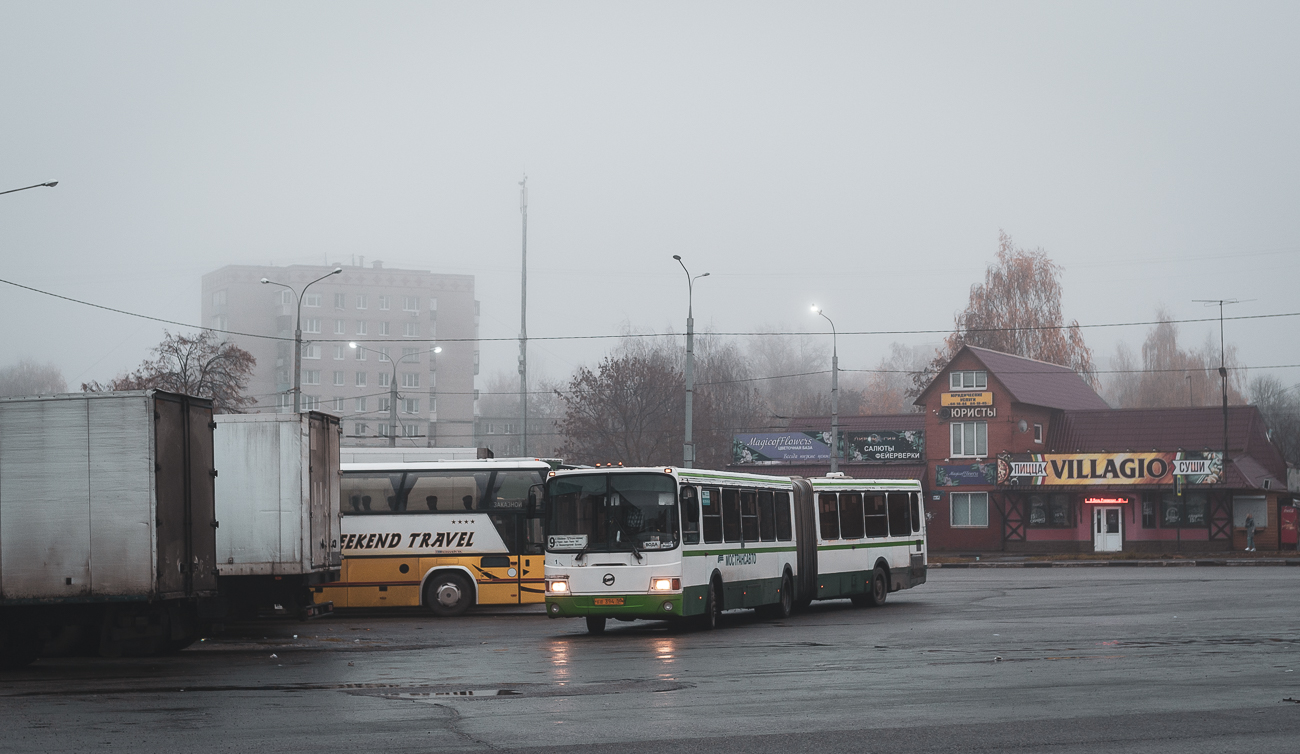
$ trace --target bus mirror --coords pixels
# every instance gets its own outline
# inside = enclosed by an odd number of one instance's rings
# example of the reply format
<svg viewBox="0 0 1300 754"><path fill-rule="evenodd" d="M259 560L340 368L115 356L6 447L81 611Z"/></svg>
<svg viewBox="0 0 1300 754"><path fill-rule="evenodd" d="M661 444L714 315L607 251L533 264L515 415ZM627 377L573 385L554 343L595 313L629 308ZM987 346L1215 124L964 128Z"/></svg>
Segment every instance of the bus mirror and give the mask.
<svg viewBox="0 0 1300 754"><path fill-rule="evenodd" d="M537 517L541 502L544 498L544 489L542 484L536 484L529 487L527 499L527 517L532 518Z"/></svg>

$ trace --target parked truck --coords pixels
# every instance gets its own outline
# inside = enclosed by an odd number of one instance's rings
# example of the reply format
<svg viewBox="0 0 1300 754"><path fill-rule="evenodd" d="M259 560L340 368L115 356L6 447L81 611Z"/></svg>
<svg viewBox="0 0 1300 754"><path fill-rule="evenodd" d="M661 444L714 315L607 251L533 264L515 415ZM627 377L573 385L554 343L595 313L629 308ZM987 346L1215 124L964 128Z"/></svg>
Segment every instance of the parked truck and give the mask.
<svg viewBox="0 0 1300 754"><path fill-rule="evenodd" d="M308 618L330 612L332 603L312 604L310 589L314 584L338 580L341 566L340 528L340 426L338 417L318 412L297 414L218 415L215 420L216 505L220 522L216 542L222 616L233 619L275 615Z"/></svg>
<svg viewBox="0 0 1300 754"><path fill-rule="evenodd" d="M213 410L209 400L155 390L0 399L0 667L21 667L43 652L94 651L104 655L149 654L182 648L200 637L205 601L217 592L213 443Z"/></svg>

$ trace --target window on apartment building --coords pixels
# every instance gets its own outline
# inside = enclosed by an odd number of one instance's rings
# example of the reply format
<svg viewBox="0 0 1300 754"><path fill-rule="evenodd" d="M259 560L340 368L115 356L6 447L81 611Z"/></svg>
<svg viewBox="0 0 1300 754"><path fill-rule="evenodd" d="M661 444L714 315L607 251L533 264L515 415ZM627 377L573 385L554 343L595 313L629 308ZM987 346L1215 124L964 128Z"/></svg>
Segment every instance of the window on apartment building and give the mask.
<svg viewBox="0 0 1300 754"><path fill-rule="evenodd" d="M379 324L379 334L383 336L390 335L390 323L387 321L381 321Z"/></svg>
<svg viewBox="0 0 1300 754"><path fill-rule="evenodd" d="M403 436L410 437L419 437L419 426L412 424L410 425L403 425Z"/></svg>
<svg viewBox="0 0 1300 754"><path fill-rule="evenodd" d="M431 415L435 415L437 411L436 402L436 397L432 396L429 396L429 410Z"/></svg>
<svg viewBox="0 0 1300 754"><path fill-rule="evenodd" d="M367 386L367 372L357 372L355 376L356 386L359 387L363 387Z"/></svg>
<svg viewBox="0 0 1300 754"><path fill-rule="evenodd" d="M409 322L404 324L404 337L419 337L419 323Z"/></svg>
<svg viewBox="0 0 1300 754"><path fill-rule="evenodd" d="M278 384L288 384L290 381L289 371L285 370L280 370L276 372L276 380Z"/></svg>
<svg viewBox="0 0 1300 754"><path fill-rule="evenodd" d="M378 374L378 383L380 387L386 388L390 386L391 380L391 375L386 372L382 372Z"/></svg>
<svg viewBox="0 0 1300 754"><path fill-rule="evenodd" d="M343 413L345 410L345 405L346 399L342 397L336 397L332 400L334 401L334 406L333 410L338 413Z"/></svg>
<svg viewBox="0 0 1300 754"><path fill-rule="evenodd" d="M345 386L345 377L343 371L333 371L333 384L336 386Z"/></svg>
<svg viewBox="0 0 1300 754"><path fill-rule="evenodd" d="M950 389L955 390L982 390L987 388L987 372L980 370L978 371L958 371L950 372Z"/></svg>
<svg viewBox="0 0 1300 754"><path fill-rule="evenodd" d="M320 385L320 370L304 370L302 384L307 385Z"/></svg>
<svg viewBox="0 0 1300 754"><path fill-rule="evenodd" d="M951 450L951 457L987 457L987 422L955 422L950 424Z"/></svg>
<svg viewBox="0 0 1300 754"><path fill-rule="evenodd" d="M404 388L418 388L420 381L418 373L402 373L401 378L401 386Z"/></svg>
<svg viewBox="0 0 1300 754"><path fill-rule="evenodd" d="M320 400L319 396L304 394L301 400L301 407L304 411L311 410L320 410Z"/></svg>
<svg viewBox="0 0 1300 754"><path fill-rule="evenodd" d="M473 374L479 374L480 366L480 355L478 350L473 351Z"/></svg>
<svg viewBox="0 0 1300 754"><path fill-rule="evenodd" d="M346 294L342 293L335 293L333 297L334 305L334 309L346 309Z"/></svg>
<svg viewBox="0 0 1300 754"><path fill-rule="evenodd" d="M376 400L378 404L377 409L380 412L387 412L391 411L391 404L388 397L380 397Z"/></svg>
<svg viewBox="0 0 1300 754"><path fill-rule="evenodd" d="M384 362L389 362L390 360L388 347L382 347L378 349L379 357L379 361Z"/></svg>
<svg viewBox="0 0 1300 754"><path fill-rule="evenodd" d="M291 394L282 393L276 396L276 409L277 413L291 412L293 409L293 398Z"/></svg>
<svg viewBox="0 0 1300 754"><path fill-rule="evenodd" d="M359 397L354 400L354 410L357 412L367 412L367 404L368 400L367 397Z"/></svg>
<svg viewBox="0 0 1300 754"><path fill-rule="evenodd" d="M390 436L390 425L387 423L380 423L377 425L378 429L378 435L381 437L386 437Z"/></svg>
<svg viewBox="0 0 1300 754"><path fill-rule="evenodd" d="M364 437L368 435L369 431L368 424L359 422L353 424L353 435L359 437Z"/></svg>
<svg viewBox="0 0 1300 754"><path fill-rule="evenodd" d="M311 307L321 307L321 294L317 293L310 293L305 295L303 300L304 306Z"/></svg>
<svg viewBox="0 0 1300 754"><path fill-rule="evenodd" d="M490 423L486 423L484 426L487 434L495 434L494 425Z"/></svg>
<svg viewBox="0 0 1300 754"><path fill-rule="evenodd" d="M345 320L334 320L334 334L346 334L346 324Z"/></svg>
<svg viewBox="0 0 1300 754"><path fill-rule="evenodd" d="M305 359L321 359L321 347L317 344L303 344L302 357Z"/></svg>
<svg viewBox="0 0 1300 754"><path fill-rule="evenodd" d="M344 359L344 346L340 345L334 345L334 360L340 360Z"/></svg>
<svg viewBox="0 0 1300 754"><path fill-rule="evenodd" d="M367 295L363 294L358 294L356 297L356 308L364 310L368 308L367 301Z"/></svg>
<svg viewBox="0 0 1300 754"><path fill-rule="evenodd" d="M1043 443L1043 424L1033 424L1033 441L1040 444Z"/></svg>
<svg viewBox="0 0 1300 754"><path fill-rule="evenodd" d="M228 298L226 289L220 290L212 293L212 303L213 307L226 306Z"/></svg>
<svg viewBox="0 0 1300 754"><path fill-rule="evenodd" d="M354 348L355 355L355 359L359 361L365 361L368 350L364 348Z"/></svg>
<svg viewBox="0 0 1300 754"><path fill-rule="evenodd" d="M226 315L217 315L212 317L212 328L216 330L223 331L228 328L228 319Z"/></svg>
<svg viewBox="0 0 1300 754"><path fill-rule="evenodd" d="M357 320L357 335L364 335L368 334L367 322L363 320Z"/></svg>
<svg viewBox="0 0 1300 754"><path fill-rule="evenodd" d="M420 351L418 348L402 348L402 356L401 363L418 363Z"/></svg>
<svg viewBox="0 0 1300 754"><path fill-rule="evenodd" d="M403 413L412 414L416 414L420 413L420 399L416 398L403 398L401 401L401 409Z"/></svg>
<svg viewBox="0 0 1300 754"><path fill-rule="evenodd" d="M407 296L403 298L403 311L418 312L418 308L419 296Z"/></svg>
<svg viewBox="0 0 1300 754"><path fill-rule="evenodd" d="M950 502L950 526L957 528L988 527L988 493L984 492L949 492Z"/></svg>
<svg viewBox="0 0 1300 754"><path fill-rule="evenodd" d="M1055 528L1069 528L1075 525L1071 503L1071 499L1069 493L1035 493L1027 496L1026 503L1027 512L1030 526L1034 527Z"/></svg>
<svg viewBox="0 0 1300 754"><path fill-rule="evenodd" d="M378 301L378 308L381 310L390 310L390 297L387 295L381 295L377 297Z"/></svg>
<svg viewBox="0 0 1300 754"><path fill-rule="evenodd" d="M294 303L294 299L293 292L289 290L283 290L280 294L280 299L282 304L286 304L291 305Z"/></svg>
<svg viewBox="0 0 1300 754"><path fill-rule="evenodd" d="M429 300L429 309L431 313L437 312L438 307L438 299L435 297L431 297Z"/></svg>
<svg viewBox="0 0 1300 754"><path fill-rule="evenodd" d="M308 318L303 321L303 332L311 334L319 334L321 331L321 320L318 318Z"/></svg>

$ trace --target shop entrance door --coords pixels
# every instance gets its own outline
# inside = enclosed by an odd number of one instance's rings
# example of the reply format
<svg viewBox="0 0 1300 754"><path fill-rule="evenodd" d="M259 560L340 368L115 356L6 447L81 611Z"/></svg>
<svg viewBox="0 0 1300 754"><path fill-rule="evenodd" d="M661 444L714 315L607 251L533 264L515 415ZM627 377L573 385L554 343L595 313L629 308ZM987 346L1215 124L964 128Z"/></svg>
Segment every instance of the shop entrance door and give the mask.
<svg viewBox="0 0 1300 754"><path fill-rule="evenodd" d="M1093 510L1093 522L1094 546L1095 552L1117 552L1122 550L1123 537L1122 532L1122 507L1097 506Z"/></svg>

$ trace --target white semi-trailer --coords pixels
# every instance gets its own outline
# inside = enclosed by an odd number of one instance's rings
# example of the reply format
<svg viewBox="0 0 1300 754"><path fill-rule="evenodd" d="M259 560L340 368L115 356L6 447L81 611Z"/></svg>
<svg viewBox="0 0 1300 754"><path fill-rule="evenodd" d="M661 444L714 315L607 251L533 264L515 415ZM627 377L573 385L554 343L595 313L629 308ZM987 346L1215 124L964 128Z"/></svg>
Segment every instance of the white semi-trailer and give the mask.
<svg viewBox="0 0 1300 754"><path fill-rule="evenodd" d="M217 593L216 544L217 518L214 514L213 412L209 400L154 390L0 399L0 668L26 665L43 651L89 649L105 655L148 654L181 648L201 635L203 601Z"/></svg>
<svg viewBox="0 0 1300 754"><path fill-rule="evenodd" d="M217 531L216 547L223 614L234 619L275 614L307 618L331 611L331 603L313 604L309 592L314 584L338 580L341 564L340 533L340 426L338 417L316 411L299 414L218 415L215 419L216 510L221 524Z"/></svg>

